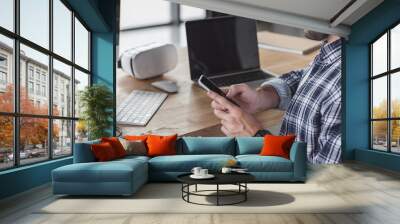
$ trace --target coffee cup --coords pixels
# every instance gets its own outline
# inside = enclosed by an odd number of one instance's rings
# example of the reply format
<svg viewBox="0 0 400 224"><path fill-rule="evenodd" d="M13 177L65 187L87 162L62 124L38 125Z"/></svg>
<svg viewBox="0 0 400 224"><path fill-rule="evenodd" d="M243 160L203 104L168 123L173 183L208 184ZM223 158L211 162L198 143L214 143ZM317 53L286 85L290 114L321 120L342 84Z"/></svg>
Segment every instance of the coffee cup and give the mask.
<svg viewBox="0 0 400 224"><path fill-rule="evenodd" d="M200 176L207 176L208 174L208 169L201 169L200 172Z"/></svg>
<svg viewBox="0 0 400 224"><path fill-rule="evenodd" d="M231 168L227 167L222 167L222 168L221 172L224 173L229 173L233 170Z"/></svg>
<svg viewBox="0 0 400 224"><path fill-rule="evenodd" d="M195 175L199 176L200 175L201 175L200 171L202 170L202 167L196 167L192 168L191 172Z"/></svg>

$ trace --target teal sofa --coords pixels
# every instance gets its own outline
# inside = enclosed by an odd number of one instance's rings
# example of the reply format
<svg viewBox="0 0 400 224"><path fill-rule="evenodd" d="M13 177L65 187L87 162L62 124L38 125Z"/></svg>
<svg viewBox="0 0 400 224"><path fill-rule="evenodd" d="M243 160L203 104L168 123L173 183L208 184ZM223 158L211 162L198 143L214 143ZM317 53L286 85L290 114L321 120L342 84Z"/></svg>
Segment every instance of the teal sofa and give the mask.
<svg viewBox="0 0 400 224"><path fill-rule="evenodd" d="M262 156L258 155L263 145L263 137L240 137L236 138L226 137L183 137L178 139L176 146L177 155L152 157L140 156L128 156L121 159L105 162L96 162L89 145L99 142L95 141L75 144L74 157L74 163L52 170L52 185L54 194L81 195L132 195L142 186L149 181L154 182L175 181L178 175L190 172L193 167L199 166L208 169L212 172L217 172L230 160L236 160L241 168L247 168L250 173L254 175L257 182L304 182L306 178L306 144L302 142L295 142L292 146L289 159L273 156Z"/></svg>

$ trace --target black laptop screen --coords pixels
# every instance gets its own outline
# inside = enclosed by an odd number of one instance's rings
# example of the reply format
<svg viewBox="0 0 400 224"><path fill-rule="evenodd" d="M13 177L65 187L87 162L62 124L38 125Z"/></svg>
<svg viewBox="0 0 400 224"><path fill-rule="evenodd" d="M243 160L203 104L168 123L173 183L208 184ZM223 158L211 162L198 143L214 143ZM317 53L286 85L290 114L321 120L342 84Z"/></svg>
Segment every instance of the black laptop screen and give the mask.
<svg viewBox="0 0 400 224"><path fill-rule="evenodd" d="M186 29L188 49L191 76L192 80L197 80L202 73L209 77L217 76L223 74L237 72L255 68L259 68L259 60L256 30L256 24L254 20L237 17L232 17L223 17L194 21L186 23Z"/></svg>

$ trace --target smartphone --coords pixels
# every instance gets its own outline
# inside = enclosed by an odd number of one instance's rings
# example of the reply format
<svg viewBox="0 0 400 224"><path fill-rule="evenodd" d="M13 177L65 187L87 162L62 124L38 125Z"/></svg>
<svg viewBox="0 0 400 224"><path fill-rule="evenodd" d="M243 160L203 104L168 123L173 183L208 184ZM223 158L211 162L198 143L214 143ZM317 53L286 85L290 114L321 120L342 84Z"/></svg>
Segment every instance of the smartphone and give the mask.
<svg viewBox="0 0 400 224"><path fill-rule="evenodd" d="M226 96L225 92L223 91L218 87L210 80L205 76L203 75L202 74L198 80L198 83L203 89L207 91L211 91L216 93L223 97L229 101L233 104L239 107L240 107L236 102Z"/></svg>

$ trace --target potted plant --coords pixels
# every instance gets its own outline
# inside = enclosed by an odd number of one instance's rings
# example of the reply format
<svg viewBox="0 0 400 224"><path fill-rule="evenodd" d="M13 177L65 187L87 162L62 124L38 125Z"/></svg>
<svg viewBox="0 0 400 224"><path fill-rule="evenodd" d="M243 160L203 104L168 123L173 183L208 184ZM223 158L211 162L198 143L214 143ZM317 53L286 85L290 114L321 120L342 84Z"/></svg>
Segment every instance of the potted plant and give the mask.
<svg viewBox="0 0 400 224"><path fill-rule="evenodd" d="M81 118L83 121L79 124L84 124L87 128L87 134L89 140L97 139L103 137L110 136L110 132L108 131L112 125L113 105L114 107L113 99L113 95L111 91L104 85L100 84L96 84L89 87L87 87L79 93L80 97L79 105L81 110Z"/></svg>

